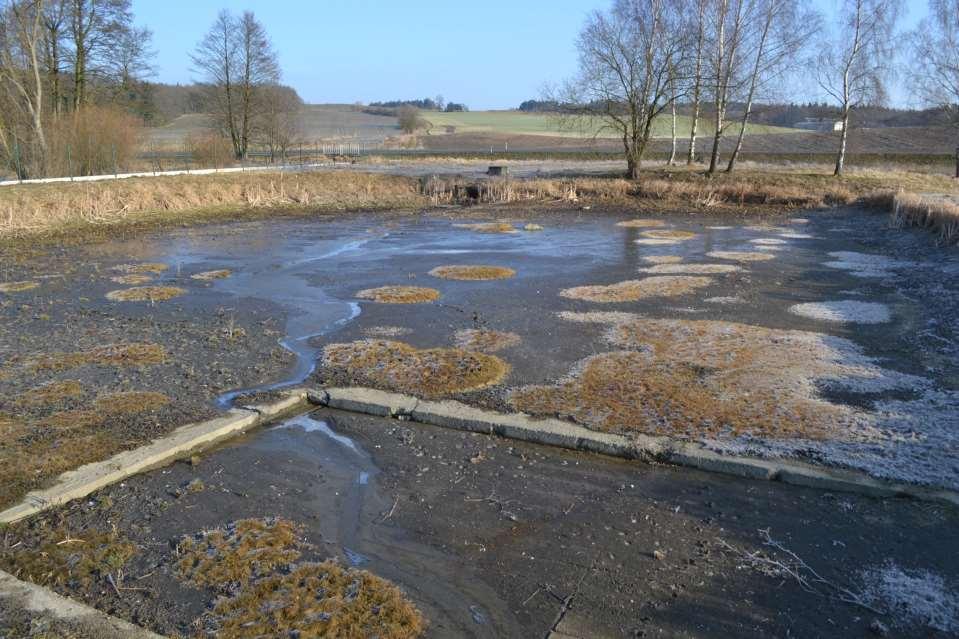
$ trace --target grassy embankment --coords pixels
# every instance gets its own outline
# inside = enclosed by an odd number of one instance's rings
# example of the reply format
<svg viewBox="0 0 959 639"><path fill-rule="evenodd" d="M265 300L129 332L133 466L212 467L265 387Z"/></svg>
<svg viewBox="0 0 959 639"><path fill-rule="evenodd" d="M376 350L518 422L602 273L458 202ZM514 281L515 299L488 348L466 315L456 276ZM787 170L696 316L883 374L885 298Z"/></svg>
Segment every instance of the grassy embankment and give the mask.
<svg viewBox="0 0 959 639"><path fill-rule="evenodd" d="M907 193L941 193L959 195L959 184L947 177L920 173L860 171L838 179L821 172L755 169L707 178L701 172L684 169L650 169L639 183L608 177L473 181L439 178L426 179L355 172L258 173L130 179L115 181L14 186L0 189L0 241L28 237L89 238L118 232L225 220L293 215L322 214L361 210L411 209L468 201L489 203L571 201L593 201L625 207L641 204L645 208L713 212L768 213L789 209L864 203L892 210L896 201L899 223L933 227L947 240L956 239L957 207L950 199L922 199Z"/></svg>

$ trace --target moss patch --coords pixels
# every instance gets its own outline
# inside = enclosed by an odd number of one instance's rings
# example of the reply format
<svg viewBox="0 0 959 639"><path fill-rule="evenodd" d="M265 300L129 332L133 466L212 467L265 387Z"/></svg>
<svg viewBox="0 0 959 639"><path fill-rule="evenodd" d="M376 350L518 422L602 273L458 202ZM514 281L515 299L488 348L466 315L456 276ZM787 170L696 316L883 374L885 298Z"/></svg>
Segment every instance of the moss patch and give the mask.
<svg viewBox="0 0 959 639"><path fill-rule="evenodd" d="M708 257L740 262L749 262L768 261L776 258L774 255L762 252L738 251L714 251L707 253Z"/></svg>
<svg viewBox="0 0 959 639"><path fill-rule="evenodd" d="M482 233L518 233L517 229L511 223L501 222L491 222L489 223L453 224L457 228L462 228Z"/></svg>
<svg viewBox="0 0 959 639"><path fill-rule="evenodd" d="M449 265L436 267L428 273L435 277L454 280L488 280L507 279L515 276L516 271L510 268L495 266L469 265Z"/></svg>
<svg viewBox="0 0 959 639"><path fill-rule="evenodd" d="M707 286L712 283L712 279L707 277L687 276L657 276L636 280L630 280L606 286L599 285L575 287L561 291L560 295L567 298L603 303L625 302L654 297L667 297L684 295Z"/></svg>
<svg viewBox="0 0 959 639"><path fill-rule="evenodd" d="M65 353L55 353L40 356L28 362L29 367L35 370L46 370L61 371L85 365L99 365L119 367L154 365L164 363L168 357L166 351L160 344L146 343L120 343L95 348L90 350Z"/></svg>
<svg viewBox="0 0 959 639"><path fill-rule="evenodd" d="M136 553L136 546L117 534L91 530L78 533L61 529L45 536L45 541L34 547L0 548L0 562L6 570L21 579L25 579L44 586L74 584L87 588L95 586L109 588L106 580L109 575L114 575L114 582L121 582L117 576L126 564Z"/></svg>
<svg viewBox="0 0 959 639"><path fill-rule="evenodd" d="M145 391L126 391L100 395L95 401L94 406L99 411L111 414L124 414L129 415L156 410L170 403L170 398L162 393Z"/></svg>
<svg viewBox="0 0 959 639"><path fill-rule="evenodd" d="M136 264L122 264L114 266L112 270L117 272L129 274L159 274L169 269L168 265L161 263L138 263Z"/></svg>
<svg viewBox="0 0 959 639"><path fill-rule="evenodd" d="M466 329L458 331L454 334L454 342L458 348L489 353L497 352L518 345L521 341L520 336L516 333L482 329Z"/></svg>
<svg viewBox="0 0 959 639"><path fill-rule="evenodd" d="M895 381L862 357L853 344L815 333L779 330L721 321L663 320L617 317L593 317L568 313L565 318L587 322L613 320L605 339L624 350L594 355L577 364L568 378L553 386L531 386L514 391L510 401L517 409L534 414L563 416L598 430L703 437L746 435L780 438L820 439L843 435L860 416L853 407L828 402L820 397L817 384L834 380L850 381L870 391L888 389Z"/></svg>
<svg viewBox="0 0 959 639"><path fill-rule="evenodd" d="M379 340L362 340L345 344L331 344L324 349L323 364L331 369L345 372L355 382L431 398L480 389L500 382L510 370L508 364L492 355L455 348L418 349L402 342Z"/></svg>
<svg viewBox="0 0 959 639"><path fill-rule="evenodd" d="M140 285L147 284L153 281L152 275L132 273L128 274L110 277L112 282L128 285Z"/></svg>
<svg viewBox="0 0 959 639"><path fill-rule="evenodd" d="M441 298L438 290L424 287L408 286L384 286L382 287L362 290L356 293L355 297L381 303L406 304L431 302Z"/></svg>
<svg viewBox="0 0 959 639"><path fill-rule="evenodd" d="M232 276L232 271L228 269L220 269L218 270L211 270L198 273L191 275L191 279L203 281L209 281L226 278Z"/></svg>
<svg viewBox="0 0 959 639"><path fill-rule="evenodd" d="M14 281L12 282L0 282L0 293L11 293L22 292L34 289L38 287L40 283L33 281Z"/></svg>
<svg viewBox="0 0 959 639"><path fill-rule="evenodd" d="M616 226L628 228L639 228L662 227L666 225L665 220L655 219L632 219L618 222Z"/></svg>
<svg viewBox="0 0 959 639"><path fill-rule="evenodd" d="M182 295L186 293L186 289L173 286L140 286L126 289L110 291L106 295L107 299L114 301L131 301L135 302L146 301L152 302L165 301Z"/></svg>

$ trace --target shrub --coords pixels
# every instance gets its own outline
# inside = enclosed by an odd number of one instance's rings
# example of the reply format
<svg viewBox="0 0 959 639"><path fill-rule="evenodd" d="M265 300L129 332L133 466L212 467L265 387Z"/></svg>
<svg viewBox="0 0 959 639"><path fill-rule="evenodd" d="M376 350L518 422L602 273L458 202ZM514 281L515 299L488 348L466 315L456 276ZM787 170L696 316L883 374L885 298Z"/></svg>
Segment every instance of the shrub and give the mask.
<svg viewBox="0 0 959 639"><path fill-rule="evenodd" d="M46 176L77 176L106 174L128 170L137 154L142 136L142 126L138 118L116 107L88 105L72 112L53 117L47 127Z"/></svg>

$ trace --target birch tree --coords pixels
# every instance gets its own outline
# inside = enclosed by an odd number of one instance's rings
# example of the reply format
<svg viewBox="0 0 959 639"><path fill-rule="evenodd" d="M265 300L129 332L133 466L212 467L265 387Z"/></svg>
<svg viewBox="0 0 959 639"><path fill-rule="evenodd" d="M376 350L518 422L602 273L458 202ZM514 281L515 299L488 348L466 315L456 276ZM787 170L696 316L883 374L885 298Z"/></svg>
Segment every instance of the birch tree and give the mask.
<svg viewBox="0 0 959 639"><path fill-rule="evenodd" d="M841 129L833 175L842 175L844 168L851 114L856 107L868 104L882 104L886 96L885 83L891 71L893 32L901 7L901 0L844 0L840 13L838 27L831 39L825 41L818 65L820 87L839 106Z"/></svg>
<svg viewBox="0 0 959 639"><path fill-rule="evenodd" d="M27 125L30 137L27 141L36 149L29 163L40 171L47 146L44 125L44 105L45 96L42 63L43 29L42 20L44 5L43 0L13 0L0 5L0 82L9 103L16 109L14 114L4 114L0 124L0 133L7 157L15 156L18 178L27 177L28 169L22 158L21 136L17 130L17 116L22 116Z"/></svg>
<svg viewBox="0 0 959 639"><path fill-rule="evenodd" d="M718 169L721 142L727 126L726 113L731 97L737 86L741 62L741 47L745 38L746 29L756 5L756 0L715 0L712 15L713 20L711 38L711 72L709 78L713 101L714 132L708 172L712 176Z"/></svg>
<svg viewBox="0 0 959 639"><path fill-rule="evenodd" d="M690 136L687 157L687 165L692 165L695 161L696 146L701 107L701 97L703 81L704 57L706 42L706 10L710 0L696 0L686 6L692 9L686 27L690 33L696 33L693 47L691 81L692 79L691 95L692 109Z"/></svg>
<svg viewBox="0 0 959 639"><path fill-rule="evenodd" d="M912 85L919 98L927 105L942 107L950 113L956 123L959 123L959 0L929 0L929 15L922 20L910 38L913 46Z"/></svg>

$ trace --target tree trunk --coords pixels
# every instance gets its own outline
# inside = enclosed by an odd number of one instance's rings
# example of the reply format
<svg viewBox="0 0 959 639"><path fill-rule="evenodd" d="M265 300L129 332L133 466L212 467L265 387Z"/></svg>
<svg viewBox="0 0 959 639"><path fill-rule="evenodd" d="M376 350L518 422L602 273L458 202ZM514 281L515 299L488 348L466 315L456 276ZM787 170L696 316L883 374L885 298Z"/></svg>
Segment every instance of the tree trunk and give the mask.
<svg viewBox="0 0 959 639"><path fill-rule="evenodd" d="M675 101L674 99L671 105L671 152L668 161L668 165L670 166L674 165L677 151L677 117Z"/></svg>
<svg viewBox="0 0 959 639"><path fill-rule="evenodd" d="M724 108L717 103L715 122L715 131L708 172L711 175L716 172L720 158L720 153L719 146L721 141L724 116Z"/></svg>
<svg viewBox="0 0 959 639"><path fill-rule="evenodd" d="M842 126L839 147L836 159L834 174L835 176L839 176L843 174L847 142L848 132L849 112L849 108L845 108L843 111Z"/></svg>

